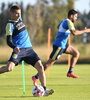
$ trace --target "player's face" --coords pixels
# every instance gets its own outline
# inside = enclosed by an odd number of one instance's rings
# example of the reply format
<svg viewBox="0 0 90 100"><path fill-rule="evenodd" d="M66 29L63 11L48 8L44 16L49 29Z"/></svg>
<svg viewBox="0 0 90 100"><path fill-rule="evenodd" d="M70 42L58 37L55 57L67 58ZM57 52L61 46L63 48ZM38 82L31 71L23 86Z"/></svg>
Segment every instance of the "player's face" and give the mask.
<svg viewBox="0 0 90 100"><path fill-rule="evenodd" d="M78 14L74 14L72 17L72 22L75 22L77 20Z"/></svg>
<svg viewBox="0 0 90 100"><path fill-rule="evenodd" d="M20 9L18 10L13 11L15 12L11 12L11 19L16 21L20 19L19 18L21 14L21 10Z"/></svg>

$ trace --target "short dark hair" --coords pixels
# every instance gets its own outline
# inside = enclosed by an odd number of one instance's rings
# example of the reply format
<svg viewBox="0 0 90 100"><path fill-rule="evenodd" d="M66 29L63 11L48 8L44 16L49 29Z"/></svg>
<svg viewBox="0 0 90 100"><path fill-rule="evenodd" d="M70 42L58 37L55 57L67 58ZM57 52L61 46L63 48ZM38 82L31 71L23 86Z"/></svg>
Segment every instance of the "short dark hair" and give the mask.
<svg viewBox="0 0 90 100"><path fill-rule="evenodd" d="M78 13L76 10L72 9L70 11L69 9L68 15L68 19L71 15L78 14Z"/></svg>
<svg viewBox="0 0 90 100"><path fill-rule="evenodd" d="M19 10L21 8L17 5L13 5L15 6L11 6L10 11L10 12L14 12L15 10Z"/></svg>

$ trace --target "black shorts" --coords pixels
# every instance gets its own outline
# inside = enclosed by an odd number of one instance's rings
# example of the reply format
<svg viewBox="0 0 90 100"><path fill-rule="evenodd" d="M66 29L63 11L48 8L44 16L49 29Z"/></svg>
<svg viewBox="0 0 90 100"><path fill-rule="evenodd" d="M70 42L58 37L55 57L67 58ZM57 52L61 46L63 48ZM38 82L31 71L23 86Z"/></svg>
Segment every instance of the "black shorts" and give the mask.
<svg viewBox="0 0 90 100"><path fill-rule="evenodd" d="M12 54L9 60L10 61L14 62L16 66L17 65L23 60L28 64L31 64L33 67L37 61L40 60L40 59L33 49L32 47L27 47L29 48L20 48L20 52L17 54L14 52L12 52Z"/></svg>
<svg viewBox="0 0 90 100"><path fill-rule="evenodd" d="M55 45L53 45L53 51L51 53L50 57L52 60L56 60L59 59L63 52L64 54L66 50L68 47L68 43L65 49L59 47Z"/></svg>

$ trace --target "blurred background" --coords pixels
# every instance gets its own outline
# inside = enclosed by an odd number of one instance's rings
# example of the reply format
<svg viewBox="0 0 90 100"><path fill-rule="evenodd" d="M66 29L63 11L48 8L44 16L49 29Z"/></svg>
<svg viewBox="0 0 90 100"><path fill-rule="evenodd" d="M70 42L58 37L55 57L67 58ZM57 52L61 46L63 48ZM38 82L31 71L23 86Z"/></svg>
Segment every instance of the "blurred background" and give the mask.
<svg viewBox="0 0 90 100"><path fill-rule="evenodd" d="M29 33L31 41L33 45L34 50L35 50L43 62L45 62L47 59L48 50L47 50L48 32L49 27L51 30L51 41L50 52L52 49L52 45L56 37L57 31L57 26L62 19L67 18L67 14L69 10L73 8L79 12L78 20L75 24L75 28L79 30L84 29L84 27L90 28L90 1L88 0L2 0L2 1L0 0L0 63L6 63L11 55L12 49L8 47L6 43L6 39L5 28L7 23L10 18L9 14L9 10L12 4L18 4L21 8L22 12L21 15L24 22ZM90 34L84 33L84 34L79 36L75 36L75 37L71 35L71 44L78 49L80 53L80 57L78 61L78 63L90 63L90 48L89 50L90 44ZM62 56L60 59L57 63L67 63L67 59L68 59L67 55L62 55Z"/></svg>

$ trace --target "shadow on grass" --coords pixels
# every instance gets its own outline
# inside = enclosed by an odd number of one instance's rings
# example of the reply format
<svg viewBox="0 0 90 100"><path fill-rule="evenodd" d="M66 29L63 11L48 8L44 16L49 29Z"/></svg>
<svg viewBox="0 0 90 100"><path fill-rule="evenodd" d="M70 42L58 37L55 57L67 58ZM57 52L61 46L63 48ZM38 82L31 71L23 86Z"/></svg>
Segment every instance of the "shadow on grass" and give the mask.
<svg viewBox="0 0 90 100"><path fill-rule="evenodd" d="M0 96L0 98L30 98L35 96Z"/></svg>

